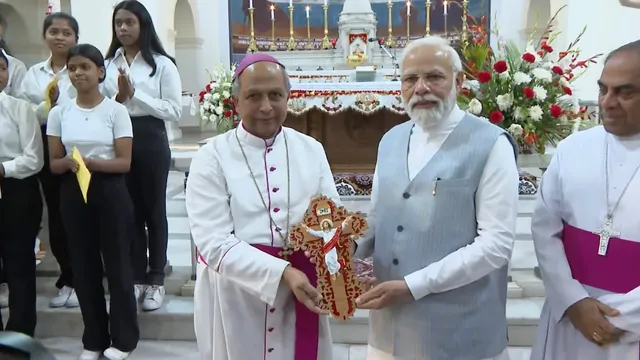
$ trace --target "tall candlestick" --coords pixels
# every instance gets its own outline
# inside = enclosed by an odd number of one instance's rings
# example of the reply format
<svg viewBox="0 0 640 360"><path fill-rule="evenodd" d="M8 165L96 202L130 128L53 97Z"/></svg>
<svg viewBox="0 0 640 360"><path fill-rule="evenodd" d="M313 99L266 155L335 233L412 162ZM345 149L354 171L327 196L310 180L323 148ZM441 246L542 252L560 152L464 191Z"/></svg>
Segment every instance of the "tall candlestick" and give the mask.
<svg viewBox="0 0 640 360"><path fill-rule="evenodd" d="M324 21L324 36L322 42L322 49L326 50L331 48L332 47L328 36L328 5L327 0L325 0L323 7Z"/></svg>
<svg viewBox="0 0 640 360"><path fill-rule="evenodd" d="M310 6L306 6L306 18L309 19L310 15Z"/></svg>
<svg viewBox="0 0 640 360"><path fill-rule="evenodd" d="M392 12L393 4L391 0L389 0L388 5L387 3L388 11L388 37L385 43L387 47L391 48L395 46L396 44L395 40L393 36L393 19Z"/></svg>
<svg viewBox="0 0 640 360"><path fill-rule="evenodd" d="M443 0L443 4L444 30L444 36L447 37L448 35L448 9L449 1L447 0Z"/></svg>
<svg viewBox="0 0 640 360"><path fill-rule="evenodd" d="M407 1L407 16L408 18L411 14L411 2L409 1Z"/></svg>
<svg viewBox="0 0 640 360"><path fill-rule="evenodd" d="M447 0L443 0L443 13L444 15L448 15L448 5L449 5Z"/></svg>
<svg viewBox="0 0 640 360"><path fill-rule="evenodd" d="M254 53L258 51L257 44L255 36L254 19L254 13L255 9L252 7L249 8L250 20L250 36L249 45L247 51L247 53Z"/></svg>
<svg viewBox="0 0 640 360"><path fill-rule="evenodd" d="M407 40L406 44L408 45L410 41L410 23L411 11L410 13L411 2L409 1L407 1L407 18L406 22L407 26Z"/></svg>
<svg viewBox="0 0 640 360"><path fill-rule="evenodd" d="M277 51L277 47L275 37L275 15L274 11L276 7L272 4L270 7L271 17L271 38L270 51Z"/></svg>
<svg viewBox="0 0 640 360"><path fill-rule="evenodd" d="M461 42L463 52L463 54L468 45L468 27L467 23L468 19L468 0L463 0L462 3L463 13L462 20L462 44Z"/></svg>
<svg viewBox="0 0 640 360"><path fill-rule="evenodd" d="M307 40L306 49L312 49L313 47L310 31L310 6L306 6L307 33Z"/></svg>
<svg viewBox="0 0 640 360"><path fill-rule="evenodd" d="M249 0L249 8L254 8L253 4L253 0Z"/></svg>
<svg viewBox="0 0 640 360"><path fill-rule="evenodd" d="M289 27L290 37L288 41L288 50L291 51L295 50L296 46L295 38L293 36L294 32L293 31L293 17L294 7L292 4L292 0L290 0L290 4L288 8L289 12Z"/></svg>
<svg viewBox="0 0 640 360"><path fill-rule="evenodd" d="M430 31L431 13L431 0L427 0L426 3L426 22L425 20L426 26L426 35L429 36L430 36L431 29Z"/></svg>

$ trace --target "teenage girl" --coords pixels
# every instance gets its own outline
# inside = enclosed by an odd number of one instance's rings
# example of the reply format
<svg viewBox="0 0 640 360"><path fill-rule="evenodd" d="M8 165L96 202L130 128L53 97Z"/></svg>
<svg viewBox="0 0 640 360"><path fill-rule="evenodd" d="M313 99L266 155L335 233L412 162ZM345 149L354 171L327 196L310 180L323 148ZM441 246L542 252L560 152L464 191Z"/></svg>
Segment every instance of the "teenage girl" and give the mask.
<svg viewBox="0 0 640 360"><path fill-rule="evenodd" d="M77 90L77 99L52 109L49 115L47 132L52 173L62 175L60 194L61 202L61 218L67 235L75 286L85 327L83 338L84 351L79 360L96 360L103 354L110 359L125 359L136 348L139 337L130 253L133 225L133 207L127 190L125 174L130 170L132 147L132 131L131 120L124 106L101 94L99 85L105 78L104 60L99 50L91 45L83 44L71 48L67 57L67 66L71 83ZM76 173L81 165L71 156L76 148L91 175L86 200L83 196ZM102 279L105 272L110 294L110 315L107 314Z"/></svg>
<svg viewBox="0 0 640 360"><path fill-rule="evenodd" d="M79 33L78 23L75 18L65 13L55 13L45 17L42 33L44 40L50 51L50 56L46 60L31 67L28 71L22 83L20 96L32 103L42 127L43 140L45 155L45 165L40 173L39 177L47 207L47 215L49 235L51 250L58 263L61 273L57 281L58 295L51 300L49 305L54 308L61 307L78 307L78 301L74 288L66 237L61 223L59 210L60 206L60 177L52 174L50 170L46 132L47 126L47 119L50 108L67 103L76 96L76 89L70 84L66 63L66 57L70 48L77 44ZM57 87L48 87L54 78L57 79Z"/></svg>
<svg viewBox="0 0 640 360"><path fill-rule="evenodd" d="M9 305L10 315L5 330L20 332L33 337L36 324L36 304L35 243L39 230L42 214L42 203L37 176L43 165L43 153L40 129L36 116L29 103L6 94L4 90L8 82L9 59L0 50L0 259L2 263L2 275L9 287ZM2 330L2 320L0 316L0 330Z"/></svg>
<svg viewBox="0 0 640 360"><path fill-rule="evenodd" d="M181 81L174 59L166 53L157 35L149 12L140 2L127 0L119 3L115 8L112 21L113 39L106 56L108 60L104 91L106 95L125 105L131 117L134 137L131 171L128 178L129 192L135 205L136 235L132 252L137 299L142 301L142 309L149 311L159 309L162 305L165 293L164 284L168 236L166 212L166 189L171 155L164 121L178 121L181 115Z"/></svg>

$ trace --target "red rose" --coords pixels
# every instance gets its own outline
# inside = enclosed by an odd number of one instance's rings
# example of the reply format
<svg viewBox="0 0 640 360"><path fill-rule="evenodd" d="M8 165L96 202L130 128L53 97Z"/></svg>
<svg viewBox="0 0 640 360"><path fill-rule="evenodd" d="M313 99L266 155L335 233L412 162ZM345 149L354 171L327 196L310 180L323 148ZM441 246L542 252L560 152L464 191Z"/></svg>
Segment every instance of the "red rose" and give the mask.
<svg viewBox="0 0 640 360"><path fill-rule="evenodd" d="M546 43L543 43L541 47L543 51L544 51L548 53L552 53L554 51L552 47Z"/></svg>
<svg viewBox="0 0 640 360"><path fill-rule="evenodd" d="M507 71L508 69L507 61L501 60L494 63L493 68L496 73L501 74Z"/></svg>
<svg viewBox="0 0 640 360"><path fill-rule="evenodd" d="M499 110L495 110L491 112L489 116L489 121L494 124L498 124L502 122L504 118L504 115Z"/></svg>
<svg viewBox="0 0 640 360"><path fill-rule="evenodd" d="M551 69L554 74L559 75L563 75L564 73L563 69L560 67L556 65L557 66L553 66L552 69Z"/></svg>
<svg viewBox="0 0 640 360"><path fill-rule="evenodd" d="M200 104L202 101L203 103L204 97L206 93L205 91L201 91L199 94L199 100Z"/></svg>
<svg viewBox="0 0 640 360"><path fill-rule="evenodd" d="M487 71L482 71L477 74L477 79L479 83L488 83L492 78L491 73L490 73Z"/></svg>
<svg viewBox="0 0 640 360"><path fill-rule="evenodd" d="M522 59L527 62L530 63L534 63L536 59L535 55L527 52L522 55Z"/></svg>
<svg viewBox="0 0 640 360"><path fill-rule="evenodd" d="M563 110L559 105L555 104L552 104L549 110L550 115L554 118L558 118L563 115L564 111Z"/></svg>
<svg viewBox="0 0 640 360"><path fill-rule="evenodd" d="M209 84L207 84L205 88L205 90L208 94L211 90L211 85Z"/></svg>
<svg viewBox="0 0 640 360"><path fill-rule="evenodd" d="M572 89L568 87L564 86L562 88L563 92L567 95L572 95L573 93L572 94Z"/></svg>
<svg viewBox="0 0 640 360"><path fill-rule="evenodd" d="M530 100L531 100L535 97L535 93L534 92L531 88L527 87L526 86L523 90L523 93L526 98Z"/></svg>
<svg viewBox="0 0 640 360"><path fill-rule="evenodd" d="M232 116L233 115L232 111L228 110L223 113L223 114L225 118L228 118Z"/></svg>

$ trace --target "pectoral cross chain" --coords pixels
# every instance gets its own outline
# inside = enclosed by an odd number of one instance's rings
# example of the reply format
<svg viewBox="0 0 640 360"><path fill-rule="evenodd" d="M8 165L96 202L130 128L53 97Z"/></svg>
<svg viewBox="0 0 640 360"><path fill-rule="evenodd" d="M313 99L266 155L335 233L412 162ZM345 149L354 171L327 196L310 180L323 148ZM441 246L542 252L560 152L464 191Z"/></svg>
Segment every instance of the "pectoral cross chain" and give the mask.
<svg viewBox="0 0 640 360"><path fill-rule="evenodd" d="M620 236L620 233L613 230L613 224L611 218L606 218L602 227L602 228L596 230L593 234L599 235L599 242L598 255L602 256L606 255L609 242L610 239Z"/></svg>

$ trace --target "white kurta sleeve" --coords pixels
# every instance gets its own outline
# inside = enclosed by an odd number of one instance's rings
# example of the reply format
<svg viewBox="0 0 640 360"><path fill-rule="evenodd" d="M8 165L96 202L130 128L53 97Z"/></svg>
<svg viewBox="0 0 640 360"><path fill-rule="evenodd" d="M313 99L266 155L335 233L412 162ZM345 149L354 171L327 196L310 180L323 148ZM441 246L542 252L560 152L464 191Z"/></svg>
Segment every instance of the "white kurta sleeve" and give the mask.
<svg viewBox="0 0 640 360"><path fill-rule="evenodd" d="M378 196L377 183L378 179L377 170L377 165L373 175L372 186L372 190L370 204L370 209L367 214L366 218L368 226L368 229L362 237L362 238L357 241L357 247L353 257L364 259L373 256L375 240L375 209Z"/></svg>
<svg viewBox="0 0 640 360"><path fill-rule="evenodd" d="M616 309L620 312L620 315L615 317L608 317L608 320L616 327L627 332L620 340L621 342L632 343L640 341L640 287L638 287L633 290L625 294L613 294L602 296L598 300Z"/></svg>
<svg viewBox="0 0 640 360"><path fill-rule="evenodd" d="M562 318L567 308L578 301L588 297L588 293L579 282L573 279L561 238L564 225L562 214L562 187L560 175L562 147L561 143L542 178L537 200L533 215L531 228L534 245L552 315L558 323Z"/></svg>
<svg viewBox="0 0 640 360"><path fill-rule="evenodd" d="M186 207L191 231L195 245L209 267L225 278L233 282L249 293L272 306L279 288L284 270L290 263L270 255L235 237L234 232L234 222L229 203L229 197L225 177L221 166L219 157L211 142L200 149L192 160L186 190Z"/></svg>
<svg viewBox="0 0 640 360"><path fill-rule="evenodd" d="M460 249L446 256L442 259L406 276L405 281L415 299L420 299L432 293L439 293L462 287L478 280L490 273L507 265L510 259L514 245L517 214L519 180L517 167L513 147L508 139L504 136L499 136L489 155L475 196L476 206L477 231L478 235L471 244Z"/></svg>

